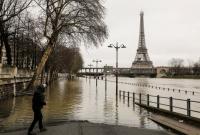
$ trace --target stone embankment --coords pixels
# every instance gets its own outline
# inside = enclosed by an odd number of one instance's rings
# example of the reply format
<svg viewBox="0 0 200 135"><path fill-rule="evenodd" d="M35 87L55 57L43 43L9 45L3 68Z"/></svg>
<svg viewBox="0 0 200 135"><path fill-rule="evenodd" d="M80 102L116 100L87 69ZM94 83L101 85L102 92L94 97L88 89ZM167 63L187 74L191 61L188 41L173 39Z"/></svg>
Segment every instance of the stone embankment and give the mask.
<svg viewBox="0 0 200 135"><path fill-rule="evenodd" d="M19 95L23 92L26 87L26 86L31 79L32 75L33 75L33 71L32 70L20 69L16 68L18 67L8 67L0 65L0 100L15 96Z"/></svg>

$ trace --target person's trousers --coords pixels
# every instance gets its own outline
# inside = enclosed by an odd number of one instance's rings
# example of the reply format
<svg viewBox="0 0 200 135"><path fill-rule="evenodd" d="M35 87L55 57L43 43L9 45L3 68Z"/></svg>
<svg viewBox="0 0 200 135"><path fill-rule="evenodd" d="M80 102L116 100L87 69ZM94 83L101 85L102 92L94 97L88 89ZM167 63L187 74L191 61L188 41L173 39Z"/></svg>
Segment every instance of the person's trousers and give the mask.
<svg viewBox="0 0 200 135"><path fill-rule="evenodd" d="M30 133L33 129L36 123L39 122L39 129L42 129L43 128L42 119L43 118L41 110L35 110L34 113L34 118L30 127L29 128L28 132Z"/></svg>

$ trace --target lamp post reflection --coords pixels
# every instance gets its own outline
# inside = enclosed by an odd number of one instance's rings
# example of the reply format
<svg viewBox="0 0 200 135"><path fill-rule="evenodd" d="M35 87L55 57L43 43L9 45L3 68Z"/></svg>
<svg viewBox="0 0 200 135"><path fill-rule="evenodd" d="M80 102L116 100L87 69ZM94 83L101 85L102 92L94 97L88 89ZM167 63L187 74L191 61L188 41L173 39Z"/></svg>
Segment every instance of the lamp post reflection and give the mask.
<svg viewBox="0 0 200 135"><path fill-rule="evenodd" d="M94 60L92 61L96 63L96 88L97 86L97 80L98 68L97 70L98 66L98 62L99 63L103 61L96 59L98 60Z"/></svg>
<svg viewBox="0 0 200 135"><path fill-rule="evenodd" d="M125 48L127 47L123 44L119 45L117 41L116 45L112 44L111 44L107 47L111 48L115 48L116 50L116 72L115 70L116 74L116 96L118 96L118 50L121 48Z"/></svg>

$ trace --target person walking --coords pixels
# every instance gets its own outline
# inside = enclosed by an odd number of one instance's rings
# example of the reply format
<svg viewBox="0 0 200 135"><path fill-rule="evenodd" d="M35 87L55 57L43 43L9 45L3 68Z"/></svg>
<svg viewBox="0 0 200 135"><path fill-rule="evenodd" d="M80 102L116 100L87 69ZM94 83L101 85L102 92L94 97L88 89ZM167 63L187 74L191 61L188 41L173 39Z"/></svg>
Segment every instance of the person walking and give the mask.
<svg viewBox="0 0 200 135"><path fill-rule="evenodd" d="M45 92L46 84L42 84L38 86L37 86L32 99L32 109L34 113L34 118L28 130L28 135L35 135L32 131L36 123L39 122L39 126L40 132L42 132L48 130L44 128L43 125L42 120L43 118L41 110L42 109L44 105L46 105L44 93Z"/></svg>

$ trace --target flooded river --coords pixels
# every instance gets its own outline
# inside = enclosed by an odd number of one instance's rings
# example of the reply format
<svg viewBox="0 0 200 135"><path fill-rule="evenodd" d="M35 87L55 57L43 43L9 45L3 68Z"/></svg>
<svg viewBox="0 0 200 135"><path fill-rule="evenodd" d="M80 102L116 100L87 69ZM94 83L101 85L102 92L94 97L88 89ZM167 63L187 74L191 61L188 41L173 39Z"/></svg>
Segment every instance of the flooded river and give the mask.
<svg viewBox="0 0 200 135"><path fill-rule="evenodd" d="M98 80L98 84L96 88L96 80L87 78L80 78L76 80L72 81L68 81L63 79L58 80L54 82L50 85L45 93L46 97L47 105L43 108L44 119L45 123L49 123L54 122L72 120L87 120L91 122L121 125L154 129L159 130L163 130L163 128L158 125L147 118L149 114L147 111L135 105L131 101L128 105L127 101L124 101L120 98L115 98L115 83L108 81L113 81L116 79L113 77L108 77L107 87L104 80ZM28 126L32 120L31 99L33 98L30 96L24 96L22 97L18 97L4 101L0 101L0 131L22 128ZM174 79L164 79L136 78L124 78L120 77L118 81L125 82L138 83L142 83L149 84L162 87L167 87L180 89L188 89L196 91L199 91L200 85L200 80ZM149 94L156 95L159 93L166 96L177 96L183 98L192 98L199 101L199 95L186 94L181 94L177 92L163 91L150 88L146 88L130 85L120 83L118 89L132 92L136 92Z"/></svg>

